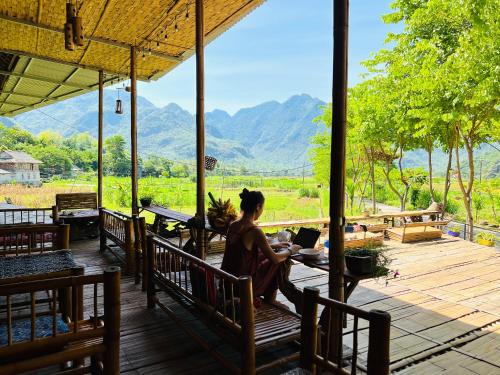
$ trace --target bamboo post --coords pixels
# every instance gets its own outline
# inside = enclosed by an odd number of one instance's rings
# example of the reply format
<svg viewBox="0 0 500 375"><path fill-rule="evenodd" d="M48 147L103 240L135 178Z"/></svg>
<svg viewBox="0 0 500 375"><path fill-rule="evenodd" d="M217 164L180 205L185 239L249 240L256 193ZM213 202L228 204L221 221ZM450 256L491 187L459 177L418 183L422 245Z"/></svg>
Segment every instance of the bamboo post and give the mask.
<svg viewBox="0 0 500 375"><path fill-rule="evenodd" d="M52 208L52 220L54 224L58 223L59 221L59 214L57 205L53 205ZM5 214L3 215L5 216ZM5 221L5 217L4 218Z"/></svg>
<svg viewBox="0 0 500 375"><path fill-rule="evenodd" d="M102 254L106 249L106 245L107 241L105 233L105 218L104 207L99 207L99 224L100 232L99 230L100 241L100 245L99 250Z"/></svg>
<svg viewBox="0 0 500 375"><path fill-rule="evenodd" d="M197 164L197 206L196 215L199 221L199 226L196 237L197 239L196 244L197 256L204 260L206 251L205 230L205 170L204 166L205 150L204 108L204 15L203 0L196 0L196 93L196 142Z"/></svg>
<svg viewBox="0 0 500 375"><path fill-rule="evenodd" d="M345 176L345 160L347 93L348 37L348 0L334 0L333 9L334 13L333 58L332 118L331 149L330 192L330 224L329 239L330 245L329 260L330 264L329 281L329 297L344 303L344 282L343 278L345 265L344 260L344 236L345 214L344 210ZM331 352L336 363L335 358L342 349L342 332L337 329L333 329L331 339ZM337 320L342 320L342 314L333 313L331 325L335 327L342 327Z"/></svg>
<svg viewBox="0 0 500 375"><path fill-rule="evenodd" d="M139 238L140 243L139 243L141 254L141 258L142 288L142 292L147 291L148 277L147 278L148 273L147 264L147 228L146 219L143 217L139 217L138 220L139 220L138 224Z"/></svg>
<svg viewBox="0 0 500 375"><path fill-rule="evenodd" d="M369 312L370 318L368 355L367 366L367 373L375 375L389 375L390 355L390 327L391 317L389 313L379 310L372 310Z"/></svg>
<svg viewBox="0 0 500 375"><path fill-rule="evenodd" d="M103 89L104 73L101 69L99 72L99 88L98 111L98 207L101 207L103 204L102 196L103 192L103 99L104 93Z"/></svg>
<svg viewBox="0 0 500 375"><path fill-rule="evenodd" d="M154 308L156 304L156 293L154 281L153 276L154 272L155 256L155 251L153 241L153 236L148 234L147 241L147 273L146 277L148 278L147 283L147 308Z"/></svg>
<svg viewBox="0 0 500 375"><path fill-rule="evenodd" d="M130 73L131 89L130 93L131 119L131 173L132 195L132 214L138 214L138 203L137 199L138 195L138 170L137 147L137 77L136 54L136 50L134 46L131 46L130 53Z"/></svg>
<svg viewBox="0 0 500 375"><path fill-rule="evenodd" d="M133 220L128 219L124 221L125 231L125 241L124 246L125 254L126 270L126 274L133 274L135 271L135 262L134 235L133 233L134 229Z"/></svg>
<svg viewBox="0 0 500 375"><path fill-rule="evenodd" d="M249 276L239 277L238 284L239 288L241 315L241 375L251 375L255 374L255 332L254 309L253 303L252 280Z"/></svg>
<svg viewBox="0 0 500 375"><path fill-rule="evenodd" d="M68 224L60 224L60 228L61 228L58 234L59 234L57 239L59 243L58 244L58 248L61 249L69 249L70 247L70 225Z"/></svg>
<svg viewBox="0 0 500 375"><path fill-rule="evenodd" d="M112 375L119 374L120 364L120 278L120 267L109 267L104 272L104 316L105 332L103 342L106 347L103 360L104 369L104 373Z"/></svg>
<svg viewBox="0 0 500 375"><path fill-rule="evenodd" d="M301 338L300 367L309 371L315 374L315 367L314 358L316 354L317 344L317 335L318 331L317 316L318 305L317 300L320 294L319 289L312 287L305 287L303 294L301 325Z"/></svg>

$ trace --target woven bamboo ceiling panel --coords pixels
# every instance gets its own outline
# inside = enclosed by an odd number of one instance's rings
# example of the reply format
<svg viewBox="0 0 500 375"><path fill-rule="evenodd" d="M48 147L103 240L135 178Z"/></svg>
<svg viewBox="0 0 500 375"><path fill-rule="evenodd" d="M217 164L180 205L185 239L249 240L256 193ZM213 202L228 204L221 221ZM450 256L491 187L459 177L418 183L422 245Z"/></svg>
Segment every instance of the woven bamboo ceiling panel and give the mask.
<svg viewBox="0 0 500 375"><path fill-rule="evenodd" d="M130 47L135 45L137 53L137 75L140 80L158 79L195 53L195 0L95 0L72 1L78 8L83 21L84 45L72 51L65 50L64 25L66 21L66 0L0 0L0 50L3 56L23 56L11 70L16 74L48 77L53 81L64 80L87 87L80 88L80 94L96 87L97 70L104 70L108 77L125 77L129 75L130 59ZM0 69L0 90L0 115L12 116L28 109L10 103L22 104L29 97L12 94L21 88L36 96L45 97L37 102L30 101L30 105L45 105L57 96L57 100L78 94L76 88L69 90L68 85L39 81L40 87L34 92L35 80L14 76L5 79L7 69ZM210 42L266 0L204 0L204 7L206 43ZM26 70L23 70L27 61L31 61ZM86 75L88 82L79 82ZM94 71L89 76L84 70ZM56 90L51 94L49 87ZM68 65L61 69L60 64ZM68 75L77 68L74 74ZM57 63L52 65L45 62Z"/></svg>

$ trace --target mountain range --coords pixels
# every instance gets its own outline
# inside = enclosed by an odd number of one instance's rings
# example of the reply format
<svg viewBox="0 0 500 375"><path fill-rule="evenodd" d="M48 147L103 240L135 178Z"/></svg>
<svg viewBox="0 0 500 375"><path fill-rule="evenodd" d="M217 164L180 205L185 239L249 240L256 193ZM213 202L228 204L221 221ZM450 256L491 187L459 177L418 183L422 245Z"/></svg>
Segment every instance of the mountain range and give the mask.
<svg viewBox="0 0 500 375"><path fill-rule="evenodd" d="M244 164L251 169L255 167L283 167L298 166L307 161L307 153L311 136L323 128L312 121L321 114L324 102L305 94L293 96L284 102L269 101L250 108L241 109L233 115L218 109L205 114L206 133L206 154L214 156L225 164L240 165ZM162 155L175 160L195 160L195 116L174 103L159 108L142 96L137 97L138 116L138 143L140 155L144 157L150 154ZM14 123L31 132L37 134L45 130L54 130L66 136L78 132L88 132L95 137L97 136L98 97L96 91L88 94L77 97L19 115L12 119L0 118L0 121L8 126ZM122 95L124 113L119 115L114 112L116 94L110 90L105 90L104 101L104 137L117 134L122 134L127 141L130 137L130 106L129 95Z"/></svg>
<svg viewBox="0 0 500 375"><path fill-rule="evenodd" d="M242 166L251 170L259 169L272 170L299 167L305 163L309 164L307 155L310 147L310 138L319 131L323 131L324 127L312 121L322 113L322 108L326 103L307 94L294 95L284 102L268 101L253 107L240 109L233 115L218 109L205 113L206 143L206 154L216 157L223 165ZM139 154L144 158L152 154L164 156L174 160L191 161L195 159L195 116L174 103L161 107L156 106L144 97L137 96L138 116L138 138ZM66 136L79 132L88 132L97 138L98 97L96 91L10 118L0 118L0 123L10 126L16 124L35 134L48 130L54 130ZM104 90L104 137L121 133L128 142L130 138L130 106L129 95L122 95L124 113L120 115L115 113L115 105L116 95L114 90ZM500 172L500 153L485 143L475 151L476 168L481 168L480 163L484 160L484 173L489 177L499 176ZM404 153L404 167L427 167L427 154L423 149ZM447 161L446 155L440 149L433 152L433 164L436 175L444 173ZM463 161L466 153L462 150L461 157Z"/></svg>

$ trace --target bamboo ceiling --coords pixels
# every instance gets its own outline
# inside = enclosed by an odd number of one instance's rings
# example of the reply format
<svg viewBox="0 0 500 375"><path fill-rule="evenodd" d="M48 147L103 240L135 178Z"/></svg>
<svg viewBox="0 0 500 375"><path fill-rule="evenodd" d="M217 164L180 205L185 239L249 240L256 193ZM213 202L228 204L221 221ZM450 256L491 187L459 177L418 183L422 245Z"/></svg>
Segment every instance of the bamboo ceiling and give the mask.
<svg viewBox="0 0 500 375"><path fill-rule="evenodd" d="M0 53L8 60L10 55L23 57L9 70L1 68L0 76L0 115L12 116L30 109L53 102L56 95L61 99L91 90L96 87L98 70L103 70L109 78L126 77L129 73L130 47L137 46L137 77L141 80L157 79L194 54L195 50L195 0L84 0L78 2L83 23L85 41L83 46L71 51L65 49L63 29L66 18L66 0L0 0ZM205 27L206 41L210 42L261 4L265 0L205 0ZM39 76L57 76L53 79L61 82L39 82L40 88L36 88L35 78L28 78L32 87L23 87L24 101L14 95L24 80L21 76L36 70ZM64 97L61 86L63 82L83 86L80 93L74 86ZM28 94L44 98L36 100L28 100ZM25 71L23 64L27 64L31 61ZM17 76L7 75L13 71ZM82 73L88 69L93 73ZM61 74L49 71L56 70Z"/></svg>

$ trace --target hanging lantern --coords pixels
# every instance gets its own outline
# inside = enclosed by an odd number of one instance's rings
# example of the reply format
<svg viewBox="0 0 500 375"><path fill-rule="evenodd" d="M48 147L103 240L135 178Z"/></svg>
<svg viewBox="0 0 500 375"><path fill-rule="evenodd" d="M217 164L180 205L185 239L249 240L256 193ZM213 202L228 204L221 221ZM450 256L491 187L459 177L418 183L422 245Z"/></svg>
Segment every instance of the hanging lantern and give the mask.
<svg viewBox="0 0 500 375"><path fill-rule="evenodd" d="M118 114L123 114L123 105L122 101L119 96L119 92L120 88L117 88L118 91L117 92L118 94L115 106L115 113Z"/></svg>
<svg viewBox="0 0 500 375"><path fill-rule="evenodd" d="M214 170L217 163L217 159L215 157L209 156L205 156L205 169L209 171L210 171Z"/></svg>
<svg viewBox="0 0 500 375"><path fill-rule="evenodd" d="M78 46L83 46L84 44L83 30L82 19L80 16L75 16L73 19L73 24L72 22L73 28L73 37L74 43Z"/></svg>

